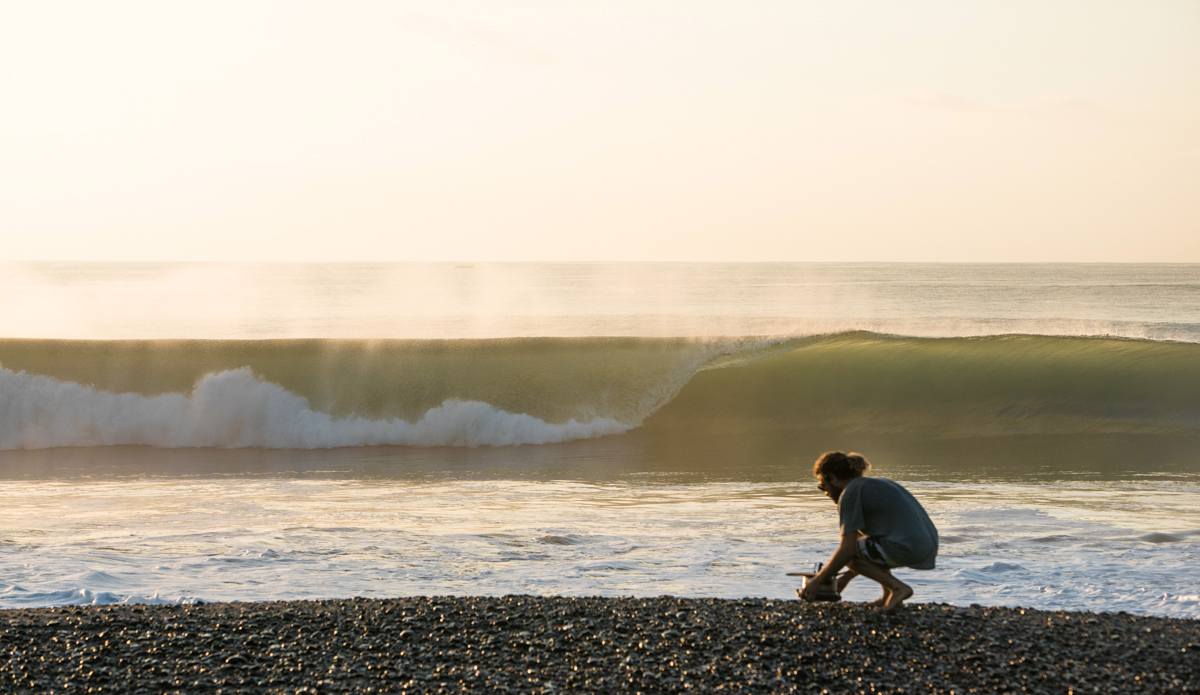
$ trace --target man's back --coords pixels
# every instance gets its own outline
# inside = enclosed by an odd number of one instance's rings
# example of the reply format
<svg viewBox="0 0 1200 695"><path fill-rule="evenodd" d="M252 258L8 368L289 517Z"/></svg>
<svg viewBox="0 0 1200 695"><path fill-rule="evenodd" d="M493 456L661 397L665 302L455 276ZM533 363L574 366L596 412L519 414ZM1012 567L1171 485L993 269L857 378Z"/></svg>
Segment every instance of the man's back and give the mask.
<svg viewBox="0 0 1200 695"><path fill-rule="evenodd" d="M917 569L934 569L938 547L937 530L920 503L901 485L885 478L857 477L847 484L838 501L838 506L842 533L860 531L879 541L888 557L901 565Z"/></svg>

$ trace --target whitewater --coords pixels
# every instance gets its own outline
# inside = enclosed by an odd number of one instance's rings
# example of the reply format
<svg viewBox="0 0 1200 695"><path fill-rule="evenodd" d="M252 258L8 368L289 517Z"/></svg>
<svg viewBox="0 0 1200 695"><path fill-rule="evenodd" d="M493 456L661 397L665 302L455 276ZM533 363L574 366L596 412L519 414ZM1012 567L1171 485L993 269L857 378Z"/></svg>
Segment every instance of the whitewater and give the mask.
<svg viewBox="0 0 1200 695"><path fill-rule="evenodd" d="M678 483L669 479L595 482L509 479L452 481L275 477L232 480L224 476L204 479L135 479L9 483L0 495L0 515L7 539L0 549L0 606L304 599L335 596L466 595L742 596L795 597L796 580L785 575L827 559L837 544L836 509L808 483ZM1141 613L1194 618L1200 616L1200 592L1194 571L1200 555L1199 479L1186 482L1145 480L1131 486L1079 481L1050 485L904 481L927 507L943 538L936 571L897 570L923 601ZM879 588L857 581L846 595L851 600L873 600Z"/></svg>
<svg viewBox="0 0 1200 695"><path fill-rule="evenodd" d="M1200 536L1200 266L1083 265L722 264L356 264L12 264L0 276L0 606L237 600L426 594L794 595L791 572L826 558L836 541L835 509L812 488L810 461L826 449L859 449L875 462L875 474L903 481L926 504L944 536L938 570L905 575L922 600L1200 616L1200 582L1194 573Z"/></svg>
<svg viewBox="0 0 1200 695"><path fill-rule="evenodd" d="M169 394L151 397L103 392L77 384L0 370L0 420L5 424L0 440L0 449L84 446L145 445L163 447L256 447L293 449L383 445L450 446L541 444L620 433L630 428L609 418L551 424L528 415L503 412L486 403L448 400L413 423L402 420L370 420L358 417L337 418L311 409L307 400L256 378L247 368L202 376L191 395Z"/></svg>

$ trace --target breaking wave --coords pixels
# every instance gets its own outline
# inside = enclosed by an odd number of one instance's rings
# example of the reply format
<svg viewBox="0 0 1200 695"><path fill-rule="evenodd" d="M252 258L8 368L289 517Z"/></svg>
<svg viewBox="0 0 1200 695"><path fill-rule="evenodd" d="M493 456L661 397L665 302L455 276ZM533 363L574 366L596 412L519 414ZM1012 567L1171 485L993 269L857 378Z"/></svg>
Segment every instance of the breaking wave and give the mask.
<svg viewBox="0 0 1200 695"><path fill-rule="evenodd" d="M121 445L235 448L328 448L379 445L460 446L542 444L615 435L634 429L748 436L757 431L795 431L896 433L935 438L1069 433L1200 434L1200 345L1140 340L1016 335L975 338L908 338L859 332L798 338L720 340L577 338L443 341L0 341L0 450Z"/></svg>
<svg viewBox="0 0 1200 695"><path fill-rule="evenodd" d="M374 420L357 417L339 418L311 409L306 399L255 377L248 367L202 376L191 395L169 394L151 397L128 393L116 394L50 378L0 370L0 417L5 425L0 432L0 449L30 449L76 446L147 445L168 448L195 447L236 448L250 447L304 449L380 445L457 446L540 444L595 437L627 431L630 427L608 418L552 424L531 416L503 411L483 402L447 400L413 423L400 419Z"/></svg>

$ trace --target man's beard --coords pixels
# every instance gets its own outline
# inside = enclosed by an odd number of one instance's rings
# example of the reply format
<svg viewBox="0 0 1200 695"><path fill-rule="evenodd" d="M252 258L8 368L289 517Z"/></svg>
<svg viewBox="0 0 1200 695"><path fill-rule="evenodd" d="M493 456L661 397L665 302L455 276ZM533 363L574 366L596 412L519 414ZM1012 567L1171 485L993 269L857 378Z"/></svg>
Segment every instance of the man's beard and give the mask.
<svg viewBox="0 0 1200 695"><path fill-rule="evenodd" d="M843 491L843 488L831 486L829 488L829 495L832 500L835 504L838 502Z"/></svg>

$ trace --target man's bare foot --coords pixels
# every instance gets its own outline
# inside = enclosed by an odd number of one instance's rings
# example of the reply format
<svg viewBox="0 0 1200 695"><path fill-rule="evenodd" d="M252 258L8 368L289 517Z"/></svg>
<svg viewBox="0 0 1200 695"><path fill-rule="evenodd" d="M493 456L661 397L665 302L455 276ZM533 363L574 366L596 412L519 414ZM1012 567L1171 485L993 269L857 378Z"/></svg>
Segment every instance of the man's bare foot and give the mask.
<svg viewBox="0 0 1200 695"><path fill-rule="evenodd" d="M902 603L913 595L913 589L907 585L901 583L898 588L890 591L886 602L882 605L881 610L888 612L892 612L897 610L901 607Z"/></svg>
<svg viewBox="0 0 1200 695"><path fill-rule="evenodd" d="M885 591L885 594L880 598L870 602L866 603L866 607L873 608L882 608L886 603L890 594Z"/></svg>

